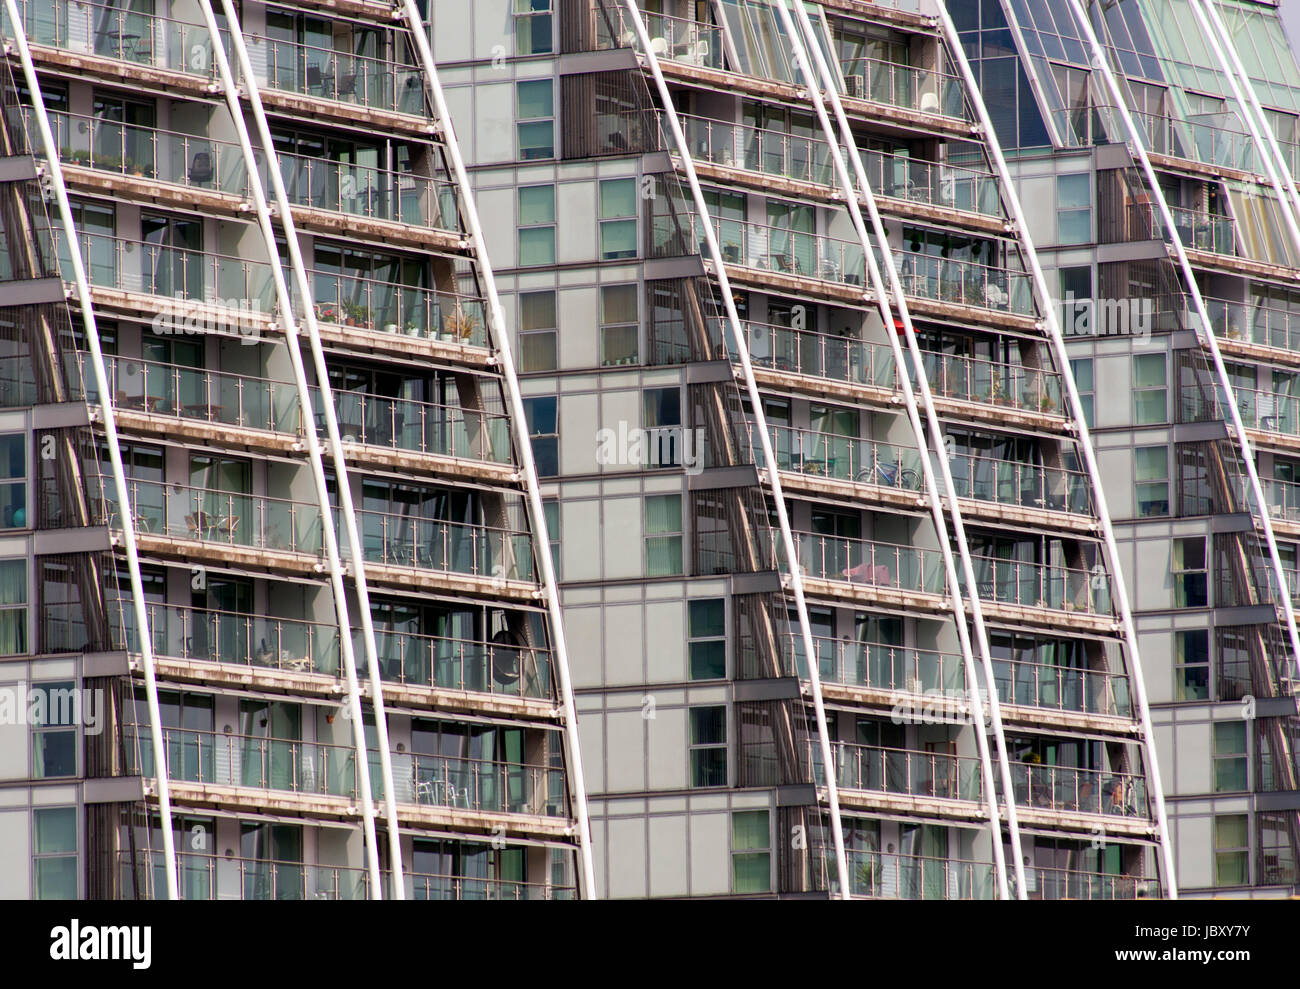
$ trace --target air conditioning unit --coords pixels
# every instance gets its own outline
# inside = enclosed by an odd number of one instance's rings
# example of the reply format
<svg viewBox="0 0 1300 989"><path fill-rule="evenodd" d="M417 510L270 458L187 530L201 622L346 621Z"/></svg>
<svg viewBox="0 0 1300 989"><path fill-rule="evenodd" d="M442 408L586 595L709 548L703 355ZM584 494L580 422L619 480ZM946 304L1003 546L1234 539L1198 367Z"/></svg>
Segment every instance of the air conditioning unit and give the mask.
<svg viewBox="0 0 1300 989"><path fill-rule="evenodd" d="M850 75L845 77L845 95L851 98L860 99L865 99L866 89L864 77L859 75Z"/></svg>

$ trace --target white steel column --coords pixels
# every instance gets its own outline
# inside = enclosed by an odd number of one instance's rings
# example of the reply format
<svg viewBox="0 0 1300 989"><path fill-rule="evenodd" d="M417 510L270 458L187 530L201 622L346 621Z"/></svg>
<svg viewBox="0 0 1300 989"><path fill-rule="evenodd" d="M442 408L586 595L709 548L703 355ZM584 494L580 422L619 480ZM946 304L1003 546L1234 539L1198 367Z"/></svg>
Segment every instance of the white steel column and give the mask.
<svg viewBox="0 0 1300 989"><path fill-rule="evenodd" d="M597 896L586 793L577 726L577 715L570 673L559 590L549 547L549 533L508 332L469 177L458 144L426 31L415 0L403 0L393 16L405 19L415 44L456 183L461 212L475 255L479 276L488 305L487 319L503 376L513 432L533 525L534 556L539 565L550 622L560 703L565 719L566 756L571 800L579 844L580 881L584 898L593 899Z"/></svg>
<svg viewBox="0 0 1300 989"><path fill-rule="evenodd" d="M91 364L101 405L128 570L132 602L144 676L160 814L168 899L180 899L165 741L162 728L151 635L136 542L134 509L124 470L116 424L116 414L101 345L90 288L63 175L62 166L16 0L4 0L32 103L65 237L67 241L79 303L92 359Z"/></svg>
<svg viewBox="0 0 1300 989"><path fill-rule="evenodd" d="M748 348L713 225L684 132L656 53L651 48L649 35L635 0L624 0L644 57L655 81L674 140L679 150L720 290L750 400L778 519L781 539L789 569L788 584L794 598L806 657L820 751L822 755L841 899L850 899L850 884L839 805L836 766L830 744L817 658L806 603L797 547L793 537L761 396L754 376Z"/></svg>
<svg viewBox="0 0 1300 989"><path fill-rule="evenodd" d="M1196 328L1197 335L1210 352L1231 424L1231 432L1236 434L1261 526L1264 532L1273 572L1296 662L1300 666L1300 635L1287 587L1287 582L1256 464L1255 456L1235 399L1235 391L1225 365L1202 295L1170 209L1147 151L1143 136L1136 126L1125 102L1122 91L1100 43L1078 0L1068 0L1091 49L1093 67L1100 72L1131 141L1160 212L1162 223L1170 239L1200 326Z"/></svg>
<svg viewBox="0 0 1300 989"><path fill-rule="evenodd" d="M342 564L315 425L304 430L306 447L322 519L322 533L333 595L348 696L348 708L358 765L359 796L372 899L383 899L382 875L379 862L364 722L355 662ZM280 317L304 418L310 420L312 404L302 358L292 300L276 248L270 210L260 178L255 154L244 119L240 96L219 32L210 0L200 0L227 106L238 135L261 232L267 248ZM239 21L229 18L232 43L243 45ZM346 478L340 477L338 486L342 492ZM359 551L354 543L353 556Z"/></svg>
<svg viewBox="0 0 1300 989"><path fill-rule="evenodd" d="M953 603L954 617L965 663L977 745L984 774L994 858L1003 899L1010 898L997 797L985 727L984 700L980 692L961 588L934 466L937 462L949 500L954 539L957 545L986 683L990 722L996 742L1018 898L1027 899L1020 832L991 655L975 574L940 424L906 298L866 171L838 94L836 83L801 0L793 2L806 45L790 16L785 0L773 3L781 15L828 144L837 178L865 256L885 330L899 370L908 417L915 435ZM901 345L893 328L890 294L904 327L930 434L929 444L919 416L917 399L906 370ZM890 283L888 292L860 209L859 194L867 209ZM861 192L855 188L841 153L841 142L852 160ZM840 130L838 138L826 111L823 90L832 104ZM817 76L810 70L809 51L816 64Z"/></svg>
<svg viewBox="0 0 1300 989"><path fill-rule="evenodd" d="M379 750L394 899L405 899L404 877L390 746L362 542L358 529L346 458L342 446L332 389L313 302L313 296L282 175L247 47L231 0L222 0L223 11L232 29L230 35L262 148L275 200L278 218L284 231L291 268L303 307L303 316L313 360L339 496L339 511L350 552L350 564L356 592L376 725L376 739ZM278 252L273 240L266 244L274 268L279 266ZM352 635L345 613L341 618L340 635ZM199 0L206 9L211 0ZM258 175L249 180L260 183Z"/></svg>
<svg viewBox="0 0 1300 989"><path fill-rule="evenodd" d="M1096 512L1110 569L1113 602L1117 608L1128 647L1129 671L1143 732L1143 746L1164 869L1166 894L1172 899L1178 895L1163 792L1134 623L1120 557L1092 443L1066 349L1055 305L1028 229L1022 206L981 92L945 3L940 0L937 10L953 58L965 80L982 129L989 155L1000 177L1003 200L1022 239L1022 248L1030 269L1031 278L1079 436L1079 448L1091 482ZM1122 111L1124 101L1112 76L1109 80ZM1096 40L1085 17L1082 22L1096 51ZM1077 17L1083 17L1076 0L1070 0Z"/></svg>

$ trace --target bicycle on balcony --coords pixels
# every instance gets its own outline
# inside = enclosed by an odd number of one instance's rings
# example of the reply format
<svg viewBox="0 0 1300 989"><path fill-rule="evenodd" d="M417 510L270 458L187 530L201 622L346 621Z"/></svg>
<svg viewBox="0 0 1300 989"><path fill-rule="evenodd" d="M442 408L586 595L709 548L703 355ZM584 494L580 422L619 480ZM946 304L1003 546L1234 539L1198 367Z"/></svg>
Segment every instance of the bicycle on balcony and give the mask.
<svg viewBox="0 0 1300 989"><path fill-rule="evenodd" d="M916 470L902 466L896 463L878 462L871 466L865 467L857 473L855 480L860 483L879 484L885 486L902 488L915 490L919 488L920 476Z"/></svg>

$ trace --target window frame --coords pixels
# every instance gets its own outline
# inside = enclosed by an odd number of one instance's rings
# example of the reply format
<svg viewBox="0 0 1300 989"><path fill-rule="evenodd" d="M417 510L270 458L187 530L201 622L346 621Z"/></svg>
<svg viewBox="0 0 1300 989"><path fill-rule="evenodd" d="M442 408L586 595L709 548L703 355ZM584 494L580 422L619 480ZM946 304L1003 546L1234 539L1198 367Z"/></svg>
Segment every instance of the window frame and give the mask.
<svg viewBox="0 0 1300 989"><path fill-rule="evenodd" d="M754 809L732 810L731 815L730 854L731 862L731 884L733 893L742 894L759 894L773 892L772 863L772 812L766 808L752 808ZM740 847L736 824L738 818L756 818L760 815L763 817L767 836L767 844L762 846L751 846ZM742 889L738 881L737 862L747 859L756 863L760 860L765 861L767 868L766 881L762 889Z"/></svg>
<svg viewBox="0 0 1300 989"><path fill-rule="evenodd" d="M727 607L726 596L714 598L696 598L687 600L686 630L688 678L693 681L726 680L729 661ZM695 632L695 617L696 607L716 606L721 608L721 632ZM721 671L712 676L715 660L712 656L708 661L710 666L701 665L702 669L708 670L710 675L697 674L696 645L707 647L711 654L719 643L721 647Z"/></svg>
<svg viewBox="0 0 1300 989"><path fill-rule="evenodd" d="M516 160L520 162L549 161L556 159L556 117L555 80L549 76L540 78L520 79L515 81L515 118ZM524 116L521 88L539 86L544 84L549 88L550 113L538 116ZM545 154L535 153L525 155L524 129L535 129L546 125L550 132L549 149ZM543 146L537 145L539 151Z"/></svg>
<svg viewBox="0 0 1300 989"><path fill-rule="evenodd" d="M602 285L600 289L600 361L602 367L634 365L638 363L640 358L640 331L641 309L637 283L622 283L611 285ZM609 321L607 295L610 290L629 291L635 307L635 316L633 321ZM625 334L630 331L633 341L630 355L622 352L617 359L611 357L609 340L610 330Z"/></svg>
<svg viewBox="0 0 1300 989"><path fill-rule="evenodd" d="M1146 426L1163 425L1169 423L1169 373L1167 355L1163 352L1152 354L1133 354L1133 374L1132 389L1133 393L1132 420L1135 426ZM1143 412L1145 400L1153 399L1158 392L1161 397L1159 418L1154 419L1144 418L1150 411ZM1141 368L1154 366L1159 362L1161 381L1157 384L1144 384Z"/></svg>
<svg viewBox="0 0 1300 989"><path fill-rule="evenodd" d="M539 477L558 477L560 473L560 434L559 395L537 395L523 397L522 402L525 414L525 422L537 472ZM536 403L551 401L554 406L553 431L536 430ZM542 472L539 451L539 440L553 445L554 451L553 455L555 467L555 473Z"/></svg>
<svg viewBox="0 0 1300 989"><path fill-rule="evenodd" d="M664 493L646 494L643 501L643 571L647 577L680 577L685 575L684 558L685 514L685 503L681 493ZM650 503L662 499L677 499L679 525L678 529L651 530ZM651 540L664 540L671 553L674 539L676 552L674 560L675 568L665 573L652 573L650 565L652 557Z"/></svg>
<svg viewBox="0 0 1300 989"><path fill-rule="evenodd" d="M82 878L79 866L81 823L79 810L75 804L65 806L41 806L32 808L31 827L31 894L33 900L56 899L66 899L62 897L46 897L41 895L41 873L40 864L46 862L59 862L71 860L76 883L76 890L70 899L79 899L82 895ZM72 829L73 845L71 850L61 848L53 851L41 851L38 847L40 832L38 821L40 814L71 812L73 825Z"/></svg>
<svg viewBox="0 0 1300 989"><path fill-rule="evenodd" d="M727 708L726 704L702 704L687 707L687 731L688 779L690 787L694 789L706 789L725 788L728 784L729 773ZM697 741L697 714L706 711L721 711L722 740ZM703 753L715 753L721 749L722 755L722 782L699 782L708 774L696 772L703 768L703 764L697 762L697 756Z"/></svg>
<svg viewBox="0 0 1300 989"><path fill-rule="evenodd" d="M554 183L542 183L517 187L518 222L517 227L517 255L516 259L518 267L544 267L553 266L557 263L556 210L556 187ZM525 194L545 189L550 191L549 218L540 221L534 220L525 221ZM539 261L525 261L525 234L541 233L549 230L549 258Z"/></svg>
<svg viewBox="0 0 1300 989"><path fill-rule="evenodd" d="M554 0L514 0L512 8L512 20L513 52L516 57L527 57L555 54L554 17ZM549 39L544 50L533 47L535 22L542 19L549 21L548 30ZM520 50L521 29L525 24L529 30L530 50L525 52ZM546 4L542 9L532 6L538 3Z"/></svg>
<svg viewBox="0 0 1300 989"><path fill-rule="evenodd" d="M617 177L598 180L597 191L598 220L597 255L599 261L616 261L635 260L639 255L639 222L637 204L637 181L635 177ZM632 205L630 213L606 215L605 191L607 187L624 183L630 184L632 192ZM631 248L618 251L607 250L606 245L607 232L617 228L622 231L630 225L632 231Z"/></svg>
<svg viewBox="0 0 1300 989"><path fill-rule="evenodd" d="M519 373L550 372L558 370L558 292L554 289L543 289L518 292L517 303L519 310ZM528 326L526 300L536 299L543 296L550 296L550 326ZM548 337L550 341L550 361L530 362L531 349Z"/></svg>

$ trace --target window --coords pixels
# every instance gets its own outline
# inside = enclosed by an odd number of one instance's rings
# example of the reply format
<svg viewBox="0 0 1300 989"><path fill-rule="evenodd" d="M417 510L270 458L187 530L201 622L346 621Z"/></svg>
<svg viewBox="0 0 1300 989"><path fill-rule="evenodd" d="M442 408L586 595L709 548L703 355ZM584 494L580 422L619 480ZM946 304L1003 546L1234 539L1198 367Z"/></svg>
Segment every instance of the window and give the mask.
<svg viewBox="0 0 1300 989"><path fill-rule="evenodd" d="M1067 336L1077 335L1082 336L1091 334L1093 323L1092 285L1092 271L1090 266L1063 267L1058 271L1061 304L1062 308L1061 320L1063 334Z"/></svg>
<svg viewBox="0 0 1300 989"><path fill-rule="evenodd" d="M723 599L692 600L688 604L688 640L690 679L695 680L725 678L726 671L725 603Z"/></svg>
<svg viewBox="0 0 1300 989"><path fill-rule="evenodd" d="M26 496L27 492L26 433L0 435L0 527L18 529L27 528Z"/></svg>
<svg viewBox="0 0 1300 989"><path fill-rule="evenodd" d="M556 294L553 290L519 294L520 314L520 370L524 372L541 371L554 371L557 367Z"/></svg>
<svg viewBox="0 0 1300 989"><path fill-rule="evenodd" d="M518 159L524 161L554 158L554 114L553 81L549 79L516 82L516 120L518 151Z"/></svg>
<svg viewBox="0 0 1300 989"><path fill-rule="evenodd" d="M1168 421L1167 374L1165 354L1148 354L1134 356L1134 422L1138 425L1160 424Z"/></svg>
<svg viewBox="0 0 1300 989"><path fill-rule="evenodd" d="M727 781L726 718L725 706L709 706L689 708L691 785L695 787L710 787L725 786Z"/></svg>
<svg viewBox="0 0 1300 989"><path fill-rule="evenodd" d="M1057 200L1058 244L1083 244L1091 241L1091 179L1088 173L1057 176Z"/></svg>
<svg viewBox="0 0 1300 989"><path fill-rule="evenodd" d="M560 508L558 500L553 498L543 500L543 506L553 567L557 583L561 578Z"/></svg>
<svg viewBox="0 0 1300 989"><path fill-rule="evenodd" d="M514 0L514 20L515 54L519 56L545 54L553 52L552 13L552 0Z"/></svg>
<svg viewBox="0 0 1300 989"><path fill-rule="evenodd" d="M0 560L0 655L20 655L28 652L27 639L27 563L25 559Z"/></svg>
<svg viewBox="0 0 1300 989"><path fill-rule="evenodd" d="M682 495L660 495L645 497L645 533L646 575L652 577L678 575L683 574L682 551Z"/></svg>
<svg viewBox="0 0 1300 989"><path fill-rule="evenodd" d="M526 420L538 476L558 476L558 400L555 396L523 399Z"/></svg>
<svg viewBox="0 0 1300 989"><path fill-rule="evenodd" d="M635 258L637 254L637 200L635 179L629 178L600 181L599 226L600 260L617 260Z"/></svg>
<svg viewBox="0 0 1300 989"><path fill-rule="evenodd" d="M76 741L77 737L76 722L75 684L70 680L32 684L34 715L32 725L33 777L38 779L73 776L77 775Z"/></svg>
<svg viewBox="0 0 1300 989"><path fill-rule="evenodd" d="M1248 789L1247 754L1247 730L1245 721L1214 722L1213 730L1214 792L1242 792Z"/></svg>
<svg viewBox="0 0 1300 989"><path fill-rule="evenodd" d="M1167 448L1163 446L1135 448L1135 481L1138 517L1168 515L1169 509Z"/></svg>
<svg viewBox="0 0 1300 989"><path fill-rule="evenodd" d="M638 361L639 338L639 319L637 285L608 286L601 288L601 363L605 366L634 364Z"/></svg>
<svg viewBox="0 0 1300 989"><path fill-rule="evenodd" d="M79 890L77 863L77 812L75 807L34 809L33 814L33 882L35 899L77 899Z"/></svg>
<svg viewBox="0 0 1300 989"><path fill-rule="evenodd" d="M762 893L771 891L771 843L769 810L732 812L732 861L733 893Z"/></svg>
<svg viewBox="0 0 1300 989"><path fill-rule="evenodd" d="M681 392L679 387L651 388L643 390L643 425L647 432L646 442L648 447L644 462L649 468L682 466L686 460L681 429Z"/></svg>
<svg viewBox="0 0 1300 989"><path fill-rule="evenodd" d="M1241 886L1249 883L1248 874L1248 816L1243 814L1214 815L1215 886Z"/></svg>
<svg viewBox="0 0 1300 989"><path fill-rule="evenodd" d="M1175 631L1175 683L1177 699L1181 701L1194 700L1206 700L1209 696L1209 632L1205 629Z"/></svg>
<svg viewBox="0 0 1300 989"><path fill-rule="evenodd" d="M519 266L553 265L556 261L555 234L555 190L553 185L521 187L518 192L519 200L518 260Z"/></svg>
<svg viewBox="0 0 1300 989"><path fill-rule="evenodd" d="M1094 412L1095 400L1094 367L1092 358L1070 360L1071 373L1074 377L1084 416L1085 423L1090 430L1095 424Z"/></svg>
<svg viewBox="0 0 1300 989"><path fill-rule="evenodd" d="M1206 542L1205 537L1175 538L1173 545L1173 567L1175 606L1181 608L1208 607L1208 576Z"/></svg>

